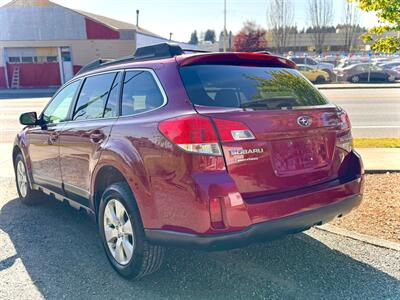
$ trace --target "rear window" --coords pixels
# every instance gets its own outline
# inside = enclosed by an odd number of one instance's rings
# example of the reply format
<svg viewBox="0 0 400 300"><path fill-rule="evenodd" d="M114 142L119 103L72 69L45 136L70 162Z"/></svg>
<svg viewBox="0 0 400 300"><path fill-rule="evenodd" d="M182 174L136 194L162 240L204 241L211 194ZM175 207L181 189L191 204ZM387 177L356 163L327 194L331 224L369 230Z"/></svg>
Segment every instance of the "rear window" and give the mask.
<svg viewBox="0 0 400 300"><path fill-rule="evenodd" d="M225 65L195 65L180 68L181 76L191 102L196 105L226 107L250 108L259 109L282 109L300 106L310 106L323 105L329 103L311 83L303 78L297 70L282 68L237 66Z"/></svg>

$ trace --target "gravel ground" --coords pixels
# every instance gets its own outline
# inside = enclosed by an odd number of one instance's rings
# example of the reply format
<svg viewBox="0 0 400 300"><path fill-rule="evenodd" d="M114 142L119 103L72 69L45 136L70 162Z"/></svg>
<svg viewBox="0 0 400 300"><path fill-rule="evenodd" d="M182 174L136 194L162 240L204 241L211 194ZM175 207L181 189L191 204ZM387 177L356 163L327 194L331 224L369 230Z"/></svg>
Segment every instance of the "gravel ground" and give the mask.
<svg viewBox="0 0 400 300"><path fill-rule="evenodd" d="M310 299L400 299L400 252L379 248L318 230L313 230L265 244L258 244L242 249L212 253L174 249L169 249L165 265L161 271L138 282L129 282L117 276L106 260L95 226L90 218L56 201L44 200L41 205L34 207L23 206L17 198L12 178L0 178L0 299L120 299L125 298L150 299Z"/></svg>
<svg viewBox="0 0 400 300"><path fill-rule="evenodd" d="M333 222L332 224L349 230L368 235L375 236L382 239L390 240L396 242L400 242L400 173L392 173L390 174L376 174L366 175L365 190L363 202L358 208L348 215Z"/></svg>

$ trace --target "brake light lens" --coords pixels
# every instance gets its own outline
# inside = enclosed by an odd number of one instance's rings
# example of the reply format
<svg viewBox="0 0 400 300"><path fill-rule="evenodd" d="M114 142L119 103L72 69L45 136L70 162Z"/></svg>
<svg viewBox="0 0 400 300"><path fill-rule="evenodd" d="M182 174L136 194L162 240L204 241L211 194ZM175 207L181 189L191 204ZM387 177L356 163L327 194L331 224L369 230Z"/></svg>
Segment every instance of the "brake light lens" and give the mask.
<svg viewBox="0 0 400 300"><path fill-rule="evenodd" d="M190 115L164 121L160 123L159 130L173 143L185 151L202 154L215 155L221 156L222 152L218 142L218 138L210 119L206 117L198 115Z"/></svg>
<svg viewBox="0 0 400 300"><path fill-rule="evenodd" d="M223 142L229 141L252 140L256 138L248 127L242 123L233 121L218 119L211 119L214 121L214 125L209 117L198 115L190 115L167 120L160 123L159 130L173 143L182 149L189 152L195 153L222 156L222 151L219 142L215 127L218 131L220 139Z"/></svg>
<svg viewBox="0 0 400 300"><path fill-rule="evenodd" d="M350 130L351 128L351 123L348 115L344 110L340 109L338 113L339 118L340 120L340 124L341 130Z"/></svg>
<svg viewBox="0 0 400 300"><path fill-rule="evenodd" d="M353 148L353 140L351 130L351 125L349 117L347 113L342 109L338 110L338 114L340 121L340 131L337 135L336 142L336 146L343 149L348 152L350 152Z"/></svg>

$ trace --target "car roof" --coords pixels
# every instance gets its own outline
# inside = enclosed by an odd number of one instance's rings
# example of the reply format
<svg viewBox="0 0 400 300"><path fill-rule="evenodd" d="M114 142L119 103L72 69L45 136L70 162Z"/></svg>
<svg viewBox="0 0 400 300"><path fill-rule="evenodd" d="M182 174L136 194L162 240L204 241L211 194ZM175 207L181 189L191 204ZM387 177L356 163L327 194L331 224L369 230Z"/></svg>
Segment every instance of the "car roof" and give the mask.
<svg viewBox="0 0 400 300"><path fill-rule="evenodd" d="M269 54L253 52L210 52L208 53L186 53L169 57L165 57L153 59L135 60L134 56L121 59L121 62L116 61L114 62L101 64L97 67L77 75L72 79L75 79L99 73L124 69L139 68L149 68L153 69L158 67L162 64L175 64L181 67L190 65L209 64L247 65L252 66L264 66L288 68L295 68L296 64L292 61L283 57Z"/></svg>

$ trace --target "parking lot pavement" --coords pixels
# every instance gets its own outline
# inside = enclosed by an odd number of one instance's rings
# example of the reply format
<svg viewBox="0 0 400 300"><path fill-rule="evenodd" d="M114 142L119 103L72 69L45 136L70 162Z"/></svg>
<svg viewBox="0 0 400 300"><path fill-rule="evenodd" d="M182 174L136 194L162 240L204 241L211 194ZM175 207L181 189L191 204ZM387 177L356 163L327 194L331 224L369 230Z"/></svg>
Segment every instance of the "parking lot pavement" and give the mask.
<svg viewBox="0 0 400 300"><path fill-rule="evenodd" d="M94 222L88 217L56 201L44 200L39 206L29 207L22 205L16 195L13 179L2 177L0 183L0 299L62 299L118 299L122 298L151 299L307 299L315 298L322 299L397 299L400 294L400 252L380 248L317 230L313 230L265 244L252 245L244 249L210 253L177 249L169 249L165 264L160 272L136 282L129 282L119 277L112 269L105 257Z"/></svg>

